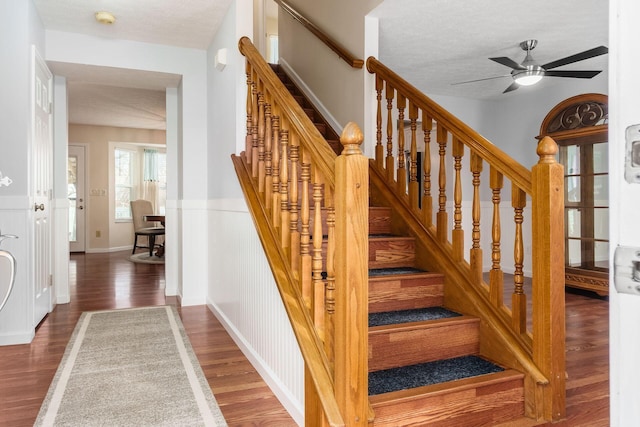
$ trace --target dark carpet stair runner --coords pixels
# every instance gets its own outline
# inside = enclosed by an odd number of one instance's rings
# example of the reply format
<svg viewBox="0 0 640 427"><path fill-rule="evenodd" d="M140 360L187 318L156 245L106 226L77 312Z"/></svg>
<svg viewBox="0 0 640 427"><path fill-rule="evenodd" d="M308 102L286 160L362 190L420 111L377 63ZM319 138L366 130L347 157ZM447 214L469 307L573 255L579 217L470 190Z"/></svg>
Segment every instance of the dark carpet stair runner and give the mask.
<svg viewBox="0 0 640 427"><path fill-rule="evenodd" d="M415 266L415 242L413 237L392 235L391 226L391 210L386 207L370 207L369 272L369 395L375 414L374 426L427 425L473 426L480 425L492 425L521 417L524 411L523 374L506 369L480 357L480 319L450 311L444 307L444 278L442 274L423 271ZM272 67L338 155L341 149L338 136L286 74L276 65Z"/></svg>

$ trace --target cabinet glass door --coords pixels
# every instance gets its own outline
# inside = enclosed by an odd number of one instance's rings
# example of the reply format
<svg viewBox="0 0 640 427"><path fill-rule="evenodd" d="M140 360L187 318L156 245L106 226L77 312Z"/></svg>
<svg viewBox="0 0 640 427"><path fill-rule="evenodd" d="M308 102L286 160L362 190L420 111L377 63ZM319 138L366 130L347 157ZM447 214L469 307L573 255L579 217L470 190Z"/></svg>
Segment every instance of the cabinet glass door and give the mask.
<svg viewBox="0 0 640 427"><path fill-rule="evenodd" d="M609 244L608 227L609 222L608 191L608 142L575 145L568 145L560 147L560 160L565 168L565 261L567 267L598 271L608 271Z"/></svg>

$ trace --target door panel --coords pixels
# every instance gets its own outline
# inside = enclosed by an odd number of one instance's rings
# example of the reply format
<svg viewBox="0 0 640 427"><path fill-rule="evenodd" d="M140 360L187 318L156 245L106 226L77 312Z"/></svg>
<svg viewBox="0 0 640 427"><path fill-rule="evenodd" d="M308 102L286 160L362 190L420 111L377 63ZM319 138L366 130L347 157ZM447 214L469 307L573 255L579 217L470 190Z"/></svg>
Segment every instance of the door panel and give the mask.
<svg viewBox="0 0 640 427"><path fill-rule="evenodd" d="M33 76L32 83L32 178L33 186L32 190L33 200L33 262L34 310L33 326L37 325L52 308L51 283L51 208L50 204L52 188L52 127L51 98L52 76L44 62L37 52L34 47L32 51Z"/></svg>

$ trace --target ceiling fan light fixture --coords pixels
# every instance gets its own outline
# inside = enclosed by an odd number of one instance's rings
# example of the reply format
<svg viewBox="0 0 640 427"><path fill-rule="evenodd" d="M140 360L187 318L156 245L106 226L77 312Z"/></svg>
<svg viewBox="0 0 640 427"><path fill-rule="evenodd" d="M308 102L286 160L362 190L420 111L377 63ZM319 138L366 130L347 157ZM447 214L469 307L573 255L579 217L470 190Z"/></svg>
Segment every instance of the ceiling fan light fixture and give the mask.
<svg viewBox="0 0 640 427"><path fill-rule="evenodd" d="M533 68L524 70L514 70L512 73L514 81L518 84L522 86L530 86L535 84L539 82L543 77L545 73L543 68L538 66Z"/></svg>

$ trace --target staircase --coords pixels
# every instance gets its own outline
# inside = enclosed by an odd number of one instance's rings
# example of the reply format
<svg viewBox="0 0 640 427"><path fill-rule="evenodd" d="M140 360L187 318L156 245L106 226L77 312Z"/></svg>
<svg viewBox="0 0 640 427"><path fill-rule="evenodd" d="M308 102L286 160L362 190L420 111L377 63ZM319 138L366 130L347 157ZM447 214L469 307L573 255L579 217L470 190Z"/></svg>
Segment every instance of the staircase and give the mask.
<svg viewBox="0 0 640 427"><path fill-rule="evenodd" d="M240 52L246 57L247 109L245 151L230 156L305 363L305 422L309 425L353 426L376 425L533 425L539 420L561 420L565 413L563 220L563 170L556 162L557 144L544 137L537 146L539 161L530 171L373 58L367 58L367 70L374 75L377 104L374 160L362 156L363 134L355 123L346 124L336 145L337 136L287 77L278 77L246 36L239 41ZM532 270L531 285L525 283L525 266ZM505 284L505 270L512 274L512 282ZM526 247L530 247L531 258L526 260ZM425 156L419 168L418 154Z"/></svg>
<svg viewBox="0 0 640 427"><path fill-rule="evenodd" d="M430 425L447 426L469 426L494 425L524 416L523 373L510 369L506 369L480 356L480 320L476 317L454 312L444 307L444 275L423 270L416 261L416 245L414 237L400 234L392 225L392 209L387 206L370 206L369 211L369 399L375 415L370 426ZM271 67L336 153L342 149L338 136L304 95L280 67L272 63ZM326 258L326 243L323 247L323 259ZM326 211L322 216L326 230Z"/></svg>

